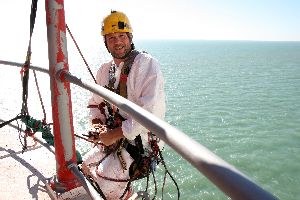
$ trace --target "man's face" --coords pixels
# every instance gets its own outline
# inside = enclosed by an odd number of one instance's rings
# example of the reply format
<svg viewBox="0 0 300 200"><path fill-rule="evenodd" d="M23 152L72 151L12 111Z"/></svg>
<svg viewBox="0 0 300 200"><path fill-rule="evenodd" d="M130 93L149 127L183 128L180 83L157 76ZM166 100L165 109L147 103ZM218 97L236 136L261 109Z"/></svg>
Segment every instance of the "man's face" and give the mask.
<svg viewBox="0 0 300 200"><path fill-rule="evenodd" d="M110 33L110 34L105 35L106 39L107 46L111 54L114 58L120 59L124 59L131 50L131 43L130 39L127 34L128 33Z"/></svg>

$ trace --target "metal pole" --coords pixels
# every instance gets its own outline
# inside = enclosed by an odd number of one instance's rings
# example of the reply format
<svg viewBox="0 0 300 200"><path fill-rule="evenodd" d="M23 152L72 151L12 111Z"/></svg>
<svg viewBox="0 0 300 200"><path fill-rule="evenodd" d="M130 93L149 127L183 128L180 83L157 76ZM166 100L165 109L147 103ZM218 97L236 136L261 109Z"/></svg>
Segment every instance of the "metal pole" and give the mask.
<svg viewBox="0 0 300 200"><path fill-rule="evenodd" d="M98 95L99 95L133 117L137 121L145 127L153 132L176 151L184 158L207 177L211 181L226 194L234 200L277 200L277 197L274 196L260 187L239 171L233 166L229 164L210 151L205 147L189 137L185 134L137 105L118 95L96 84L86 82L72 75L68 71L62 70L56 75L63 81L67 80Z"/></svg>
<svg viewBox="0 0 300 200"><path fill-rule="evenodd" d="M127 113L133 116L137 121L150 130L152 130L162 139L176 151L185 159L201 172L222 191L234 200L278 200L278 198L257 185L231 165L227 163L203 146L187 136L187 135L161 120L156 117L147 111L118 95L98 85L86 82L72 75L66 71L62 70L56 73L57 78L63 81L68 80L70 82L99 95L110 102L114 104ZM5 61L0 61L0 64L20 66L23 64ZM46 73L45 69L39 67L35 67L33 69Z"/></svg>
<svg viewBox="0 0 300 200"><path fill-rule="evenodd" d="M57 80L55 74L60 70L63 70L69 71L67 50L66 29L64 7L64 0L46 0L45 7L46 5L46 17L47 29L48 45L49 67L50 80L52 107L53 123L54 141L56 162L57 178L52 185L53 189L57 191L64 192L80 186L80 182L68 168L69 163L76 163L75 143L71 99L70 82Z"/></svg>

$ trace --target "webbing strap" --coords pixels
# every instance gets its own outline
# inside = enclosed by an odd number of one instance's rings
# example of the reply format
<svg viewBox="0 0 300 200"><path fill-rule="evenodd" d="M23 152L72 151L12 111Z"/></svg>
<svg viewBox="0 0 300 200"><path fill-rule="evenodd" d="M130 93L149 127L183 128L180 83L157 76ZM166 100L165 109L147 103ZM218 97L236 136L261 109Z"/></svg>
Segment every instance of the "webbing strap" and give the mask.
<svg viewBox="0 0 300 200"><path fill-rule="evenodd" d="M31 38L33 31L35 23L36 14L37 8L37 4L38 0L32 0L31 8L30 21L30 38Z"/></svg>
<svg viewBox="0 0 300 200"><path fill-rule="evenodd" d="M136 50L132 50L128 57L124 62L124 64L121 70L119 85L118 84L117 92L119 95L125 98L127 98L127 78L130 72L132 66L137 55L141 53L140 52ZM142 141L140 135L138 135L135 139L135 145L131 145L131 144L127 142L127 144L125 147L127 151L133 159L137 162L138 162L141 160L142 156L141 156L144 152Z"/></svg>
<svg viewBox="0 0 300 200"><path fill-rule="evenodd" d="M28 98L28 88L29 72L31 56L31 40L35 23L36 14L37 10L37 4L38 0L32 0L31 8L30 21L30 34L28 47L27 52L26 60L22 69L21 72L23 76L22 79L22 86L23 90L22 95L22 107L21 114L24 115L28 114L27 100Z"/></svg>
<svg viewBox="0 0 300 200"><path fill-rule="evenodd" d="M29 70L30 66L31 48L31 40L35 22L37 8L37 4L38 0L32 0L31 8L30 21L30 35L28 47L27 51L26 60L20 72L23 76L22 77L22 90L23 88L22 95L22 105L21 114L18 115L14 118L10 120L4 122L0 124L0 128L1 128L15 120L21 119L25 117L27 115L29 115L28 110L27 104L28 94L28 90Z"/></svg>
<svg viewBox="0 0 300 200"><path fill-rule="evenodd" d="M124 62L124 64L121 70L119 85L118 84L117 92L118 94L125 98L127 98L127 78L129 74L131 68L136 57L140 52L136 50L132 50L128 57Z"/></svg>

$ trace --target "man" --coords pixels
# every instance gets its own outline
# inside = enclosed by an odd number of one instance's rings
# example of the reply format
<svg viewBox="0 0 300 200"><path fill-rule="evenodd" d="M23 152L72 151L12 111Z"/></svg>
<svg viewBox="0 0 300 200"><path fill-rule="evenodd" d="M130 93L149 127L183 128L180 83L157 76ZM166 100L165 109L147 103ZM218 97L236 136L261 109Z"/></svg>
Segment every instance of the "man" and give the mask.
<svg viewBox="0 0 300 200"><path fill-rule="evenodd" d="M83 172L92 177L97 183L101 191L104 195L106 199L113 199L128 198L130 195L130 181L123 180L132 180L148 175L139 170L144 167L141 163L148 169L153 165L153 156L157 156L157 147L163 142L158 142L157 137L133 119L133 118L107 102L97 95L93 95L89 102L90 113L92 125L99 134L96 141L99 141L105 145L98 145L85 155L82 167ZM96 79L97 83L124 97L152 113L163 120L165 113L165 101L163 77L158 61L153 58L149 54L136 51L133 42L132 28L126 15L121 12L113 11L103 20L102 27L102 34L106 48L113 58L110 62L103 64L97 73Z"/></svg>

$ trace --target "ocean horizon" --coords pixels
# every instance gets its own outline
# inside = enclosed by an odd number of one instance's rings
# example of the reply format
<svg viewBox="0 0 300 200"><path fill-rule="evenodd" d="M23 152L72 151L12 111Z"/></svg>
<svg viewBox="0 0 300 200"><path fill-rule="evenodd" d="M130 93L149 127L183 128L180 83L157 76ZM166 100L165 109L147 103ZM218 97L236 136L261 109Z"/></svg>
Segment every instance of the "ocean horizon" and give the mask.
<svg viewBox="0 0 300 200"><path fill-rule="evenodd" d="M300 67L300 41L246 41L192 40L137 40L135 43L136 49L148 52L160 62L165 81L165 85L167 108L166 121L192 138L235 167L260 186L280 199L297 200L300 195L299 189L300 181ZM197 200L208 199L221 200L229 198L224 194L205 177L168 146L163 151L164 158L169 170L177 182L180 189L181 199ZM72 85L72 95L74 126L75 132L82 133L88 129L88 115L87 102L90 97L90 93ZM94 75L101 63L111 59L104 46L99 47L96 43L84 49ZM75 49L71 47L68 53L71 73L83 79L93 81ZM38 73L38 80L46 80L41 83L42 95L45 99L46 108L49 118L51 118L51 106L48 76ZM41 109L38 105L39 100L33 86L30 95L29 108L32 114L42 117ZM168 177L164 192L164 199L177 199L176 187ZM76 140L77 147L83 154L88 151L90 145L80 140ZM135 183L136 191L145 187L145 180L141 180ZM21 99L17 92L10 105L19 105ZM158 191L161 187L162 169L158 169ZM37 63L47 66L48 59ZM10 109L5 105L0 102L1 108ZM69 39L68 47L73 45ZM3 77L9 83L9 77ZM150 191L155 190L151 186ZM2 94L8 96L13 94ZM161 195L159 191L158 200Z"/></svg>
<svg viewBox="0 0 300 200"><path fill-rule="evenodd" d="M237 41L169 40L139 40L135 42L136 49L148 52L160 62L165 79L165 85L167 106L166 121L191 137L234 166L263 188L281 199L296 200L299 195L298 188L300 181L299 163L300 157L300 88L300 42L283 41L279 42L265 41ZM167 145L164 154L166 162L179 185L182 199L228 199L220 190L170 148ZM169 179L165 188L164 199L176 199L176 188ZM95 65L95 71L100 65L99 55ZM137 187L142 189L145 184L141 183ZM106 55L104 49L100 55Z"/></svg>

